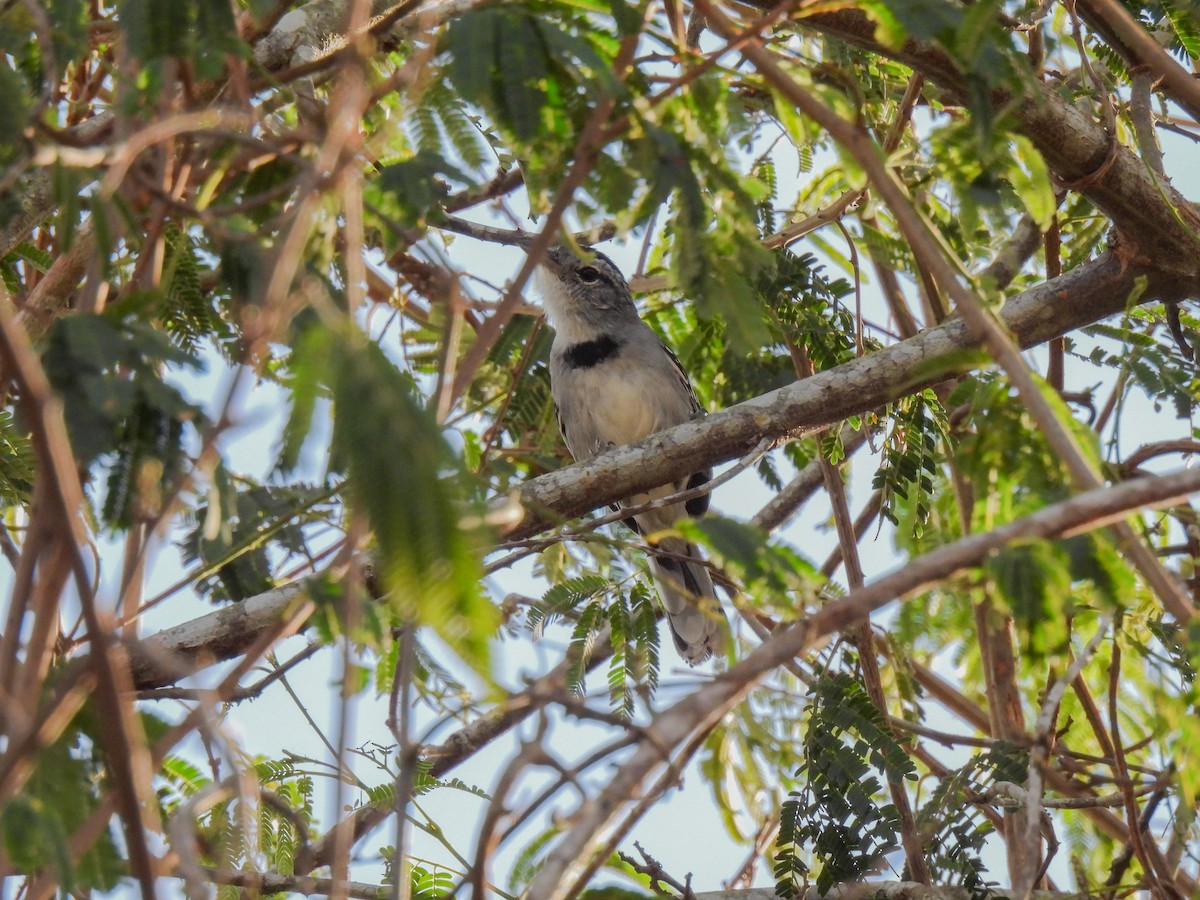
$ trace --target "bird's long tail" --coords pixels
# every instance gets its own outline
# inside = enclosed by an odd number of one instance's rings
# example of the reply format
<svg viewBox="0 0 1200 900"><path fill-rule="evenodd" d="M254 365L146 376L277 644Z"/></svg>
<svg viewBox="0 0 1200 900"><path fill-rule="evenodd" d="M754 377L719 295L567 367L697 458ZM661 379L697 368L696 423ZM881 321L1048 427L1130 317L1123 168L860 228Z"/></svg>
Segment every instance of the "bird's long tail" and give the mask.
<svg viewBox="0 0 1200 900"><path fill-rule="evenodd" d="M665 610L673 640L681 656L691 665L696 665L721 650L729 624L719 603L710 575L696 546L679 538L667 538L658 542L650 558L650 566Z"/></svg>

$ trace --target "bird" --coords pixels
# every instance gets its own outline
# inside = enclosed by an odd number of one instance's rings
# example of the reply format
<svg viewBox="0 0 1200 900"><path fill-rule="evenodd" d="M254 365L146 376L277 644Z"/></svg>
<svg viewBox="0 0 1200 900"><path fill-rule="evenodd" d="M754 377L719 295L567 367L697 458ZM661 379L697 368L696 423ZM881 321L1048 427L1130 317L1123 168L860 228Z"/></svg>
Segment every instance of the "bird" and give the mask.
<svg viewBox="0 0 1200 900"><path fill-rule="evenodd" d="M554 333L549 364L552 395L562 436L574 461L587 460L603 452L704 415L689 378L677 356L640 316L620 268L601 252L585 247L582 255L558 243L546 252L535 275L535 286ZM709 494L641 512L624 521L651 544L649 564L676 649L694 667L722 649L728 626L702 555L695 544L675 534L665 534L680 518L701 516L708 510ZM700 486L711 480L711 468L624 501L634 506Z"/></svg>

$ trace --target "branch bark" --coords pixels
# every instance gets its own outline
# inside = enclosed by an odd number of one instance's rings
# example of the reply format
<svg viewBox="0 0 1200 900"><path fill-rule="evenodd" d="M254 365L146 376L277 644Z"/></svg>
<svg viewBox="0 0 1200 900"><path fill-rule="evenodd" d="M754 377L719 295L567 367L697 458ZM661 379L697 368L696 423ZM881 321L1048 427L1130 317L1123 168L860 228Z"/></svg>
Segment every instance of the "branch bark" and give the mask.
<svg viewBox="0 0 1200 900"><path fill-rule="evenodd" d="M986 363L964 323L954 317L942 325L880 351L709 416L527 482L519 494L526 514L507 536L513 539L527 538L547 527L695 471L741 456L767 436L785 439L806 434L885 404L912 391ZM1191 289L1200 293L1200 283L1122 265L1112 252L1009 300L999 316L1024 348L1123 310L1130 294L1144 287L1139 300L1178 298ZM264 628L277 621L302 589L297 585L287 585L154 635L132 648L135 687L142 690L175 682L183 673L241 654Z"/></svg>
<svg viewBox="0 0 1200 900"><path fill-rule="evenodd" d="M848 883L835 886L822 895L814 886L809 888L796 900L886 900L970 900L972 894L966 888L946 886L933 886L912 882L874 882ZM694 893L695 900L776 900L773 888L752 888L739 890L728 890ZM988 888L989 895L1014 900L1063 900L1078 897L1078 893L1045 891L1034 891L1023 897L1010 890Z"/></svg>

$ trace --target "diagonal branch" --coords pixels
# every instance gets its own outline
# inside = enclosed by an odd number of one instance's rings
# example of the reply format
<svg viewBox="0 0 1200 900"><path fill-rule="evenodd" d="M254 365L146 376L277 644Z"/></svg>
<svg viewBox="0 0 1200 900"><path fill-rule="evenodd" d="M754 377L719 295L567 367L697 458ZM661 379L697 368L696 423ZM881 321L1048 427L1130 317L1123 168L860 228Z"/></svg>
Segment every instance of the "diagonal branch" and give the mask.
<svg viewBox="0 0 1200 900"><path fill-rule="evenodd" d="M1074 437L1043 394L1015 344L975 292L963 286L945 248L931 232L885 164L866 131L843 118L801 86L784 71L777 53L752 43L741 50L743 54L776 89L829 132L862 166L875 190L890 208L912 252L954 301L954 305L975 336L1013 383L1044 435L1049 447L1058 455L1078 488L1089 489L1101 486L1099 474L1083 454ZM1196 612L1177 579L1168 574L1147 546L1123 522L1114 523L1112 531L1125 557L1138 569L1171 614L1181 622L1189 620ZM696 1L720 32L726 33L734 26L705 0Z"/></svg>
<svg viewBox="0 0 1200 900"><path fill-rule="evenodd" d="M1087 492L986 533L974 535L932 551L883 578L822 609L809 618L784 628L724 674L686 697L670 709L654 717L637 749L598 796L588 800L575 814L572 825L551 852L526 895L537 900L559 900L574 895L581 887L577 875L589 868L591 848L603 840L653 771L662 763L661 747L680 744L695 730L709 727L742 699L766 675L827 636L851 627L893 600L908 597L963 570L979 565L990 554L1017 540L1052 539L1102 527L1140 508L1168 505L1200 489L1200 471L1183 471Z"/></svg>
<svg viewBox="0 0 1200 900"><path fill-rule="evenodd" d="M1200 264L1200 214L1190 202L1170 186L1160 182L1137 154L1114 142L1104 128L1049 87L1029 79L1024 85L1025 97L1015 98L999 90L993 93L997 107L1011 107L1018 123L1018 129L1032 140L1049 165L1064 181L1078 181L1094 174L1111 154L1111 164L1104 177L1092 180L1079 190L1107 215L1126 237L1136 238L1138 250L1166 269L1177 267L1194 275ZM909 66L960 102L967 96L966 78L947 54L935 47L910 39L894 49L877 42L875 23L857 8L844 8L837 11L816 13L797 20L799 25ZM769 0L752 0L751 5L759 9L773 5Z"/></svg>
<svg viewBox="0 0 1200 900"><path fill-rule="evenodd" d="M533 479L520 488L525 517L507 536L514 539L527 537L564 520L673 480L685 474L743 455L766 437L784 439L814 431L875 408L924 386L973 368L985 360L973 351L977 344L961 320L952 320L883 350L639 442ZM1177 297L1190 283L1121 265L1113 254L1107 254L1042 285L1027 290L1006 303L999 316L1022 346L1031 346L1124 309L1126 298L1142 283L1147 287L1140 299ZM238 655L293 602L301 587L286 585L150 637L133 649L135 686L142 689L173 683L184 672Z"/></svg>
<svg viewBox="0 0 1200 900"><path fill-rule="evenodd" d="M1200 82L1173 58L1158 41L1137 22L1124 6L1114 0L1081 0L1077 5L1085 21L1104 35L1105 39L1125 58L1131 67L1147 66L1160 77L1162 89L1195 119L1200 119Z"/></svg>

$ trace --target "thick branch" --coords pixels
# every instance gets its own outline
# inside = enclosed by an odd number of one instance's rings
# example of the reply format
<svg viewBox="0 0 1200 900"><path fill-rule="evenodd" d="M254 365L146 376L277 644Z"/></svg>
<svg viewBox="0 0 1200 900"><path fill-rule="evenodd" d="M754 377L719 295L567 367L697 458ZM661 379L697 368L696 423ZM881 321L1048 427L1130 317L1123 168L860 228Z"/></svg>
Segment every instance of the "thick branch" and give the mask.
<svg viewBox="0 0 1200 900"><path fill-rule="evenodd" d="M201 871L216 884L228 885L248 890L254 895L289 893L311 896L336 896L354 898L361 900L379 900L390 895L389 886L287 874L224 870L205 867Z"/></svg>
<svg viewBox="0 0 1200 900"><path fill-rule="evenodd" d="M878 407L923 386L967 370L984 361L965 326L955 318L940 326L873 354L629 446L534 479L522 486L521 500L528 513L509 536L524 538L549 526L553 518L566 519L673 480L684 474L743 455L767 436L784 437L810 432ZM157 634L132 649L135 687L144 689L173 683L185 672L239 655L302 592L299 585L287 585ZM1009 300L1000 315L1023 346L1033 345L1121 310L1139 278L1133 267L1123 272L1114 255L1107 255ZM1181 282L1150 277L1141 299L1180 297Z"/></svg>
<svg viewBox="0 0 1200 900"><path fill-rule="evenodd" d="M967 888L946 886L932 886L914 882L863 882L836 885L822 895L814 885L798 896L797 900L970 900L971 894ZM748 889L699 892L694 895L697 900L776 900L773 888L752 888ZM1078 894L1046 891L1034 891L1027 895L1027 900L1066 900L1080 896ZM1001 898L1016 898L1016 894L1010 890L988 888L989 896Z"/></svg>
<svg viewBox="0 0 1200 900"><path fill-rule="evenodd" d="M288 608L304 594L303 583L291 583L268 591L239 603L230 604L204 616L161 631L129 648L134 686L140 690L171 684L201 668L242 655L265 629L279 622Z"/></svg>
<svg viewBox="0 0 1200 900"><path fill-rule="evenodd" d="M1100 125L1048 87L1028 79L1024 97L1015 102L1013 97L997 93L998 105L1011 105L1020 130L1033 141L1051 168L1062 178L1072 182L1093 176L1113 152L1112 164L1103 175L1079 190L1108 215L1127 238L1136 239L1138 253L1147 255L1163 268L1195 273L1200 265L1200 214L1185 198L1168 185L1159 183L1143 161L1125 146L1111 146L1114 139ZM939 49L910 40L897 49L885 47L875 40L875 24L862 12L852 8L803 17L799 24L909 66L958 100L966 96L965 79L952 60ZM759 9L773 4L762 1L751 3Z"/></svg>
<svg viewBox="0 0 1200 900"><path fill-rule="evenodd" d="M692 422L535 479L522 486L520 499L528 514L507 536L513 539L527 537L550 526L555 521L575 517L590 510L745 454L765 437L792 438L818 430L985 363L978 344L961 320L955 319L885 349ZM1121 263L1113 251L1062 276L1025 291L1005 304L1000 316L1022 347L1030 347L1123 310L1134 291L1145 287L1138 299L1174 299L1191 292L1200 293L1200 279L1176 279Z"/></svg>

